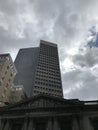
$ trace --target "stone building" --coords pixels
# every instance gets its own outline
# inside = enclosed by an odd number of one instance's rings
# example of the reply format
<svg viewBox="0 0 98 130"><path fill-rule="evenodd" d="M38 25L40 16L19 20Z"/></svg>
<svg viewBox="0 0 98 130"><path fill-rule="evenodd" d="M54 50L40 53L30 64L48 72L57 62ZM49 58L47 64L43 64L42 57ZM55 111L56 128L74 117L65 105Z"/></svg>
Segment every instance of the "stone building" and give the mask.
<svg viewBox="0 0 98 130"><path fill-rule="evenodd" d="M5 103L9 102L10 91L13 86L13 84L14 78L16 74L16 69L14 65L11 57L10 54L0 54L0 106L4 105Z"/></svg>
<svg viewBox="0 0 98 130"><path fill-rule="evenodd" d="M77 99L65 99L51 96L45 95L36 95L38 96L33 96L33 97L21 102L15 104L0 108L0 130L98 130L98 101L80 101Z"/></svg>

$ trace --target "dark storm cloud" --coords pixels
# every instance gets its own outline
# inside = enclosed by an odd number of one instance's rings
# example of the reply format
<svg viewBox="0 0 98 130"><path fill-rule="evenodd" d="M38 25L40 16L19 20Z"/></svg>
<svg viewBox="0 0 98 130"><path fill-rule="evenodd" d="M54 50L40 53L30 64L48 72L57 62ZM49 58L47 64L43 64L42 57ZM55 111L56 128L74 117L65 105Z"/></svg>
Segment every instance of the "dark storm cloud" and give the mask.
<svg viewBox="0 0 98 130"><path fill-rule="evenodd" d="M51 41L56 42L60 44L63 44L64 47L66 47L72 44L71 42L73 41L74 43L74 39L79 38L79 36L81 32L81 27L83 27L82 21L84 23L82 18L86 17L85 18L85 21L87 21L86 16L82 11L84 11L88 12L87 5L91 9L92 2L90 1L83 1L83 2L76 0L73 4L73 1L71 0L70 1L66 0L65 1L63 0L59 1L59 0L35 0L28 0L22 1L24 0L18 1L20 0L13 0L15 1L10 0L5 3L3 2L5 1L1 0L0 3L0 9L4 16L8 29L8 34L10 30L10 32L12 35L17 33L17 34L21 32L25 38L29 41L29 39L36 39L36 35L37 35L37 39L42 39L40 38L46 39ZM26 14L27 15L32 18L32 20L27 22L28 18L28 16L26 18ZM38 23L30 22L32 21L36 21ZM81 9L80 11L79 7L80 5Z"/></svg>
<svg viewBox="0 0 98 130"><path fill-rule="evenodd" d="M17 10L16 7L17 7L17 3L16 0L15 1L9 0L5 2L4 0L0 0L0 10L4 13L11 15L11 14L15 14Z"/></svg>
<svg viewBox="0 0 98 130"><path fill-rule="evenodd" d="M95 48L91 49L92 48L87 48L86 52L83 54L78 54L73 56L73 63L79 66L84 67L88 67L86 68L91 67L92 67L97 64L98 64L98 49L97 48L93 49Z"/></svg>

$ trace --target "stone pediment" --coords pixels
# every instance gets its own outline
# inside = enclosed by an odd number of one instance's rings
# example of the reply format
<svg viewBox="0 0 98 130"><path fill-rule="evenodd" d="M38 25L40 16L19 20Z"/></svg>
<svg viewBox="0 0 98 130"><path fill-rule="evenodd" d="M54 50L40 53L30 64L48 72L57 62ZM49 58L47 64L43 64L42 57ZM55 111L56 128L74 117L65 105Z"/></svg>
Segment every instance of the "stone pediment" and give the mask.
<svg viewBox="0 0 98 130"><path fill-rule="evenodd" d="M42 97L34 101L29 102L28 107L32 108L37 107L41 107L39 108L44 107L42 108L49 107L58 107L65 106L65 103L63 103L60 101L53 100L52 98L50 99L51 98L46 98Z"/></svg>
<svg viewBox="0 0 98 130"><path fill-rule="evenodd" d="M26 109L24 108L28 109L41 108L55 108L56 107L57 108L69 106L69 105L73 105L77 104L77 101L73 101L75 102L61 98L54 97L45 95L38 95L36 96L35 96L29 99L18 103L8 107L10 108L8 109Z"/></svg>

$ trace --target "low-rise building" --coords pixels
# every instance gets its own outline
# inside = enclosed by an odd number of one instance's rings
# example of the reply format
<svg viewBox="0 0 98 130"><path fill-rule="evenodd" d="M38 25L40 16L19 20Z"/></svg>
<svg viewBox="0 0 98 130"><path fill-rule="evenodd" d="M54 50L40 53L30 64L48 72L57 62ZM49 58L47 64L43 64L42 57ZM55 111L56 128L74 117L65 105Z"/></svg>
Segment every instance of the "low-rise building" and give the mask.
<svg viewBox="0 0 98 130"><path fill-rule="evenodd" d="M36 95L38 96L33 96L33 97L23 101L16 103L17 104L7 106L0 108L0 130L98 130L98 101L81 101L77 99L65 99L52 96L44 95Z"/></svg>
<svg viewBox="0 0 98 130"><path fill-rule="evenodd" d="M13 86L11 90L10 97L10 103L13 104L22 100L26 99L27 97L24 91L23 85L16 85L18 86Z"/></svg>

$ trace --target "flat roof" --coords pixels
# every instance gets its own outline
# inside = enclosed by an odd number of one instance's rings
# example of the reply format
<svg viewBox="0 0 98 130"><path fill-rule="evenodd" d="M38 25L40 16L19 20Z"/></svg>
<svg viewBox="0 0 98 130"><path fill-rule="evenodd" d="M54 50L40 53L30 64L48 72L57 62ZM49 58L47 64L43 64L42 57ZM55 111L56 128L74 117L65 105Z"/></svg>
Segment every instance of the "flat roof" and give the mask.
<svg viewBox="0 0 98 130"><path fill-rule="evenodd" d="M51 45L49 46L57 47L57 44L55 43L50 42L42 40L40 40L40 44Z"/></svg>
<svg viewBox="0 0 98 130"><path fill-rule="evenodd" d="M8 53L3 53L5 54L0 54L0 57L6 56L10 56L10 54Z"/></svg>

